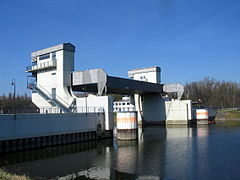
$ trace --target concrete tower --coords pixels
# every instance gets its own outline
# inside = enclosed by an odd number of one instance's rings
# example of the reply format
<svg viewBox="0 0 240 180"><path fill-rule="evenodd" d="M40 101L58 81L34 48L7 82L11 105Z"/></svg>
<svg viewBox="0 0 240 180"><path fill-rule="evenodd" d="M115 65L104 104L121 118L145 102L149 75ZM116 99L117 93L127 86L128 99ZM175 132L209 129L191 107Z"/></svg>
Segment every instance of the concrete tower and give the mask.
<svg viewBox="0 0 240 180"><path fill-rule="evenodd" d="M28 83L28 88L32 89L32 100L34 104L40 108L40 113L49 113L70 112L74 111L75 104L75 100L71 94L71 73L74 69L74 58L75 46L69 43L64 43L59 45L54 46L34 52L32 54L32 65L27 68L27 72L32 73L32 81Z"/></svg>

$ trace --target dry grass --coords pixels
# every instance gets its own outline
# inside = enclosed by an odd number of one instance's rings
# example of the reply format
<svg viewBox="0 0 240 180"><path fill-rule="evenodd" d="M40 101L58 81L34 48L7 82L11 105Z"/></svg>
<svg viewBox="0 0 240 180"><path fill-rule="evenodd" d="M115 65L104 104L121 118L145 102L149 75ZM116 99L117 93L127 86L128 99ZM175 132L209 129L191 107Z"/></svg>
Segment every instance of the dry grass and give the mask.
<svg viewBox="0 0 240 180"><path fill-rule="evenodd" d="M2 169L0 169L0 180L32 180L30 178L24 175L20 175L12 174Z"/></svg>
<svg viewBox="0 0 240 180"><path fill-rule="evenodd" d="M218 110L216 119L220 118L224 118L226 120L234 120L239 119L240 121L240 110L235 110L221 109L223 110Z"/></svg>
<svg viewBox="0 0 240 180"><path fill-rule="evenodd" d="M228 111L227 114L227 119L240 119L240 110L230 110L232 111Z"/></svg>

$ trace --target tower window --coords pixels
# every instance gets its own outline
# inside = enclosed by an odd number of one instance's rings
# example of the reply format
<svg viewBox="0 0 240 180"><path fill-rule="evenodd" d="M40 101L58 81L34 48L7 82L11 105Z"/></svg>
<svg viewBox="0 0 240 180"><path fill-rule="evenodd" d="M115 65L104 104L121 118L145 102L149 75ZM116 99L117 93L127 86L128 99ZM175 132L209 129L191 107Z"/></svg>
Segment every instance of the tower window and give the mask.
<svg viewBox="0 0 240 180"><path fill-rule="evenodd" d="M41 55L39 58L39 60L44 60L50 58L50 54L49 53L47 54Z"/></svg>
<svg viewBox="0 0 240 180"><path fill-rule="evenodd" d="M52 60L56 60L56 52L53 52L52 55Z"/></svg>

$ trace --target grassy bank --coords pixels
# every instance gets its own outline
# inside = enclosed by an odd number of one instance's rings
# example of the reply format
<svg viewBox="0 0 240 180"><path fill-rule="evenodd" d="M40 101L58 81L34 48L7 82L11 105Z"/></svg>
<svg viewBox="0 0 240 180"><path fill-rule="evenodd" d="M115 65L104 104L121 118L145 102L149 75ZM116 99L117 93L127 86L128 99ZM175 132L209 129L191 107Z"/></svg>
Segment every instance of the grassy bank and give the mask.
<svg viewBox="0 0 240 180"><path fill-rule="evenodd" d="M240 125L240 121L238 120L218 120L220 121L216 121L216 124L219 126L221 126L225 128L228 127L239 127Z"/></svg>
<svg viewBox="0 0 240 180"><path fill-rule="evenodd" d="M240 110L232 109L221 109L217 111L216 121L217 120L240 120Z"/></svg>
<svg viewBox="0 0 240 180"><path fill-rule="evenodd" d="M20 175L12 174L2 169L0 169L0 180L30 180L30 178L24 175Z"/></svg>

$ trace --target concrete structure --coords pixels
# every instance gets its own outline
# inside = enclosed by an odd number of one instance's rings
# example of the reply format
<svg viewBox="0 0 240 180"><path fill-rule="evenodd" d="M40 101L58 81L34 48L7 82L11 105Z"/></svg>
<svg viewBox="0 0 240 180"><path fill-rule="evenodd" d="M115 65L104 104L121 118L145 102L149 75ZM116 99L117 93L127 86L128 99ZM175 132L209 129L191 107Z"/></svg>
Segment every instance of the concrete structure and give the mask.
<svg viewBox="0 0 240 180"><path fill-rule="evenodd" d="M89 95L88 97L78 98L77 98L76 102L77 112L81 112L81 109L86 107L87 111L87 113L93 113L97 111L101 111L101 108L103 109L104 117L104 121L103 128L106 130L112 130L114 127L114 123L113 118L114 120L113 109L113 98L110 96L101 96ZM99 107L100 109L98 109Z"/></svg>
<svg viewBox="0 0 240 180"><path fill-rule="evenodd" d="M101 109L105 111L105 122L104 127L108 130L113 130L113 117L112 113L113 109L113 100L106 94L121 94L130 95L134 99L134 103L126 104L133 108L133 106L138 113L138 119L139 123L151 123L164 124L166 120L170 122L170 120L177 121L173 114L174 108L169 108L168 104L176 104L176 102L164 102L167 100L163 98L164 90L165 93L176 92L178 93L178 104L181 104L180 99L184 90L182 85L178 84L169 84L165 85L161 84L160 67L155 67L136 69L128 72L129 79L110 76L102 69L95 69L83 71L78 71L74 72L74 56L75 48L70 42L58 45L38 51L32 53L32 66L27 68L27 72L33 73L31 77L35 81L31 81L28 85L32 90L32 100L40 109L40 113L68 113L72 112L77 113L83 113L83 108L86 112L93 111ZM190 119L189 110L190 107L183 109L181 108L186 105L184 101L179 107L178 113L184 113L184 115L180 115L180 121ZM74 95L74 91L91 93L91 95L79 98Z"/></svg>
<svg viewBox="0 0 240 180"><path fill-rule="evenodd" d="M28 82L28 86L32 91L32 100L34 104L40 108L40 113L98 113L104 111L105 113L105 125L104 123L105 130L113 130L112 102L111 97L101 96L93 96L83 97L79 98L75 96L72 90L72 81L76 82L72 79L74 68L74 58L75 46L69 43L65 43L59 45L44 49L32 53L32 66L27 67L27 72L32 73L30 82ZM100 78L100 73L94 77L96 78Z"/></svg>
<svg viewBox="0 0 240 180"><path fill-rule="evenodd" d="M32 101L40 108L40 114L34 115L18 115L0 116L0 147L4 147L7 152L11 148L13 152L19 146L26 149L30 146L36 146L41 142L41 147L45 147L47 141L49 146L63 143L80 142L81 138L91 140L96 139L98 135L106 137L111 137L114 124L113 105L113 100L111 96L107 96L107 94L119 94L131 96L127 99L122 99L128 104L123 108L123 103L120 110L125 110L126 114L136 113L132 110L137 110L137 117L133 118L128 118L126 122L119 118L120 122L119 126L124 127L123 122L126 126L130 123L134 124L134 128L130 127L136 136L137 118L139 123L150 124L187 124L192 118L191 110L192 112L191 101L181 101L180 99L184 90L183 86L177 83L164 85L161 82L160 74L161 70L159 67L155 67L132 70L128 72L129 79L110 76L101 69L96 69L74 72L74 58L75 46L69 43L64 43L52 47L37 51L32 53L31 57L32 65L27 67L26 71L32 75L28 77L28 88L32 90ZM169 101L164 95L173 92L178 92L178 100ZM73 91L84 92L88 92L82 97L77 97ZM70 140L66 141L66 134ZM115 102L115 109L117 104L121 102ZM130 130L118 128L121 130Z"/></svg>
<svg viewBox="0 0 240 180"><path fill-rule="evenodd" d="M167 101L165 102L166 120L166 124L185 124L187 125L192 118L192 104L191 100L170 100L172 101Z"/></svg>
<svg viewBox="0 0 240 180"><path fill-rule="evenodd" d="M122 94L131 95L135 99L133 103L126 102L126 106L133 108L138 112L138 122L164 124L166 120L176 120L173 115L169 115L169 110L166 114L165 99L162 98L163 90L167 92L177 92L180 98L183 92L183 88L180 84L162 85L161 82L160 67L155 67L136 69L128 72L129 79L110 76L102 69L95 69L83 71L78 71L74 72L74 55L75 47L69 43L65 43L60 45L55 46L38 51L32 53L32 66L28 67L27 72L31 72L36 81L29 83L29 87L33 89L32 98L33 102L39 107L41 113L57 113L61 112L65 113L73 112L82 113L84 108L86 112L98 109L104 109L105 115L105 126L106 130L111 130L113 127L112 110L113 112L113 103L110 97L106 96L108 94ZM78 98L74 95L73 91L87 92L93 94L86 97ZM184 112L182 108L181 111L187 117L187 110ZM116 103L122 104L125 102L115 102ZM121 110L127 107L120 107Z"/></svg>
<svg viewBox="0 0 240 180"><path fill-rule="evenodd" d="M199 125L204 124L208 124L209 117L208 110L206 109L196 109L196 116L197 124L201 124Z"/></svg>
<svg viewBox="0 0 240 180"><path fill-rule="evenodd" d="M151 67L149 68L144 68L132 70L128 71L128 77L133 79L136 80L148 82L153 83L159 84L161 83L161 79L160 74L161 71L160 67Z"/></svg>
<svg viewBox="0 0 240 180"><path fill-rule="evenodd" d="M163 92L159 93L146 93L142 95L136 94L134 95L135 103L135 107L138 112L138 119L139 123L152 124L187 124L192 119L192 115L191 111L192 109L191 105L191 101L182 101L180 100L184 91L184 87L178 83L172 84L163 84ZM145 68L128 71L128 76L136 80L149 82L159 84L161 83L160 74L161 71L159 67L152 67L150 68ZM163 96L166 93L173 93L173 92L178 94L178 100L173 100L171 101Z"/></svg>
<svg viewBox="0 0 240 180"><path fill-rule="evenodd" d="M137 113L136 111L133 111L129 112L117 112L116 125L117 123L117 139L122 140L136 140L137 138L138 133L137 128L138 130L137 117Z"/></svg>
<svg viewBox="0 0 240 180"><path fill-rule="evenodd" d="M163 91L160 92L155 92L147 93L143 95L139 94L135 94L134 96L135 104L136 111L138 112L138 122L141 123L144 121L146 123L153 120L151 117L156 117L154 119L158 118L161 110L159 106L150 105L149 109L148 106L145 104L142 103L149 103L147 102L149 98L151 99L151 96L156 96L154 97L158 99L152 99L153 100L158 103L161 101L162 101L161 93L163 93ZM161 71L160 67L152 67L148 68L144 68L132 70L128 71L128 77L134 80L148 82L161 85L160 84L161 82L161 74L160 76ZM147 110L152 108L154 108L150 111L154 113L152 114L151 115L147 112ZM150 117L149 117L149 115L152 116ZM144 115L144 120L143 118ZM162 123L164 122L159 122ZM157 111L156 109L157 107Z"/></svg>
<svg viewBox="0 0 240 180"><path fill-rule="evenodd" d="M19 139L33 137L49 136L52 135L67 134L79 132L95 131L98 123L104 125L104 113L89 113L87 114L83 113L79 114L75 113L69 114L18 114L14 119L14 115L0 115L0 124L1 122L0 131L0 140L6 140Z"/></svg>
<svg viewBox="0 0 240 180"><path fill-rule="evenodd" d="M35 81L29 82L28 87L33 89L32 94L32 100L34 104L40 108L41 113L49 113L47 109L53 108L53 107L57 108L61 112L70 112L74 111L75 100L71 93L71 74L74 69L74 58L75 46L69 43L65 43L38 51L32 53L32 65L27 68L27 72L32 72L32 77ZM44 108L45 112L42 112Z"/></svg>
<svg viewBox="0 0 240 180"><path fill-rule="evenodd" d="M78 91L87 92L99 95L113 94L132 95L137 94L158 93L162 93L163 91L162 85L154 83L141 81L132 79L122 78L110 76L102 69L92 69L90 70L73 72L72 75L72 90L74 91Z"/></svg>
<svg viewBox="0 0 240 180"><path fill-rule="evenodd" d="M28 114L6 115L0 115L0 153L5 152L9 152L30 149L73 143L77 142L94 140L98 139L99 134L102 138L111 136L111 132L106 132L104 128L104 122L105 120L104 113L83 113L79 114L77 113L73 113L69 114L65 113L66 114ZM102 128L100 134L97 131L97 127L99 123Z"/></svg>

